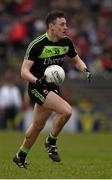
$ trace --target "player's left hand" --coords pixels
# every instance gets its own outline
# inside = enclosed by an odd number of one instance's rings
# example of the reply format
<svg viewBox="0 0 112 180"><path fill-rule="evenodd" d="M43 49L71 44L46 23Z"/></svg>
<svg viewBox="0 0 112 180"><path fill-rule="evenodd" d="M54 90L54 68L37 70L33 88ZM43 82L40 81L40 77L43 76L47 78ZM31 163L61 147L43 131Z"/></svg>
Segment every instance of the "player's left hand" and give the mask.
<svg viewBox="0 0 112 180"><path fill-rule="evenodd" d="M84 71L84 75L89 83L93 82L92 81L93 76L92 75L90 71L86 68Z"/></svg>

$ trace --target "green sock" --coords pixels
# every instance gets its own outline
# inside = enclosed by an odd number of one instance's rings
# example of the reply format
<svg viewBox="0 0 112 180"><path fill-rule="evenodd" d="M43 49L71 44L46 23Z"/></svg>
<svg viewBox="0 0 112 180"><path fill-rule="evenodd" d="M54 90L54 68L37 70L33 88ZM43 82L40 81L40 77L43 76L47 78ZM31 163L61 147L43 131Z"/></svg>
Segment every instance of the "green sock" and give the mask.
<svg viewBox="0 0 112 180"><path fill-rule="evenodd" d="M51 144L56 144L57 137L53 136L51 132L46 139L46 143L47 142Z"/></svg>
<svg viewBox="0 0 112 180"><path fill-rule="evenodd" d="M21 146L18 152L19 156L22 158L26 158L27 155L30 149L29 149L25 147Z"/></svg>
<svg viewBox="0 0 112 180"><path fill-rule="evenodd" d="M26 154L28 154L28 153L30 149L29 149L25 147L21 146L20 148L20 152L21 151Z"/></svg>

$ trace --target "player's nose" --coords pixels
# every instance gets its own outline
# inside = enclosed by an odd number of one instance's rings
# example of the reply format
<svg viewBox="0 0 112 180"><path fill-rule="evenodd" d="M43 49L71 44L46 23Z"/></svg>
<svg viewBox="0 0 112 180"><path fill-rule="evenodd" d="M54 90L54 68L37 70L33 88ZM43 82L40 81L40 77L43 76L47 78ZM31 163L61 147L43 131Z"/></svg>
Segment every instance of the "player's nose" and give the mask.
<svg viewBox="0 0 112 180"><path fill-rule="evenodd" d="M68 29L67 24L66 26L65 24L64 28L67 32Z"/></svg>

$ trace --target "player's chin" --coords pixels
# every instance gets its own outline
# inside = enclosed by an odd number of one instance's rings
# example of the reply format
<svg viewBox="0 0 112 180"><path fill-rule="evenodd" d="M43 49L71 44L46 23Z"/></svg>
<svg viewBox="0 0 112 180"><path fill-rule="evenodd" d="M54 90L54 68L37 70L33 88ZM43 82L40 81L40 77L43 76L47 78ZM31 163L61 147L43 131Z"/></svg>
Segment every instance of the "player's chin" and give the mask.
<svg viewBox="0 0 112 180"><path fill-rule="evenodd" d="M63 33L59 35L58 38L61 39L65 37L66 35L67 34Z"/></svg>
<svg viewBox="0 0 112 180"><path fill-rule="evenodd" d="M66 33L63 33L61 36L61 38L64 38L66 35Z"/></svg>

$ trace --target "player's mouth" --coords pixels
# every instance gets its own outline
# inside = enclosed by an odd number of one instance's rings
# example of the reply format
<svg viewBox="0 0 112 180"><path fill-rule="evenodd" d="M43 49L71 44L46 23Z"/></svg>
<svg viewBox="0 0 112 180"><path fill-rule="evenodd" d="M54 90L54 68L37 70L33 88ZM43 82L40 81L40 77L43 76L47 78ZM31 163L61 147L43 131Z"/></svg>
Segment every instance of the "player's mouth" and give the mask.
<svg viewBox="0 0 112 180"><path fill-rule="evenodd" d="M63 35L66 35L66 31L65 32L64 30Z"/></svg>

